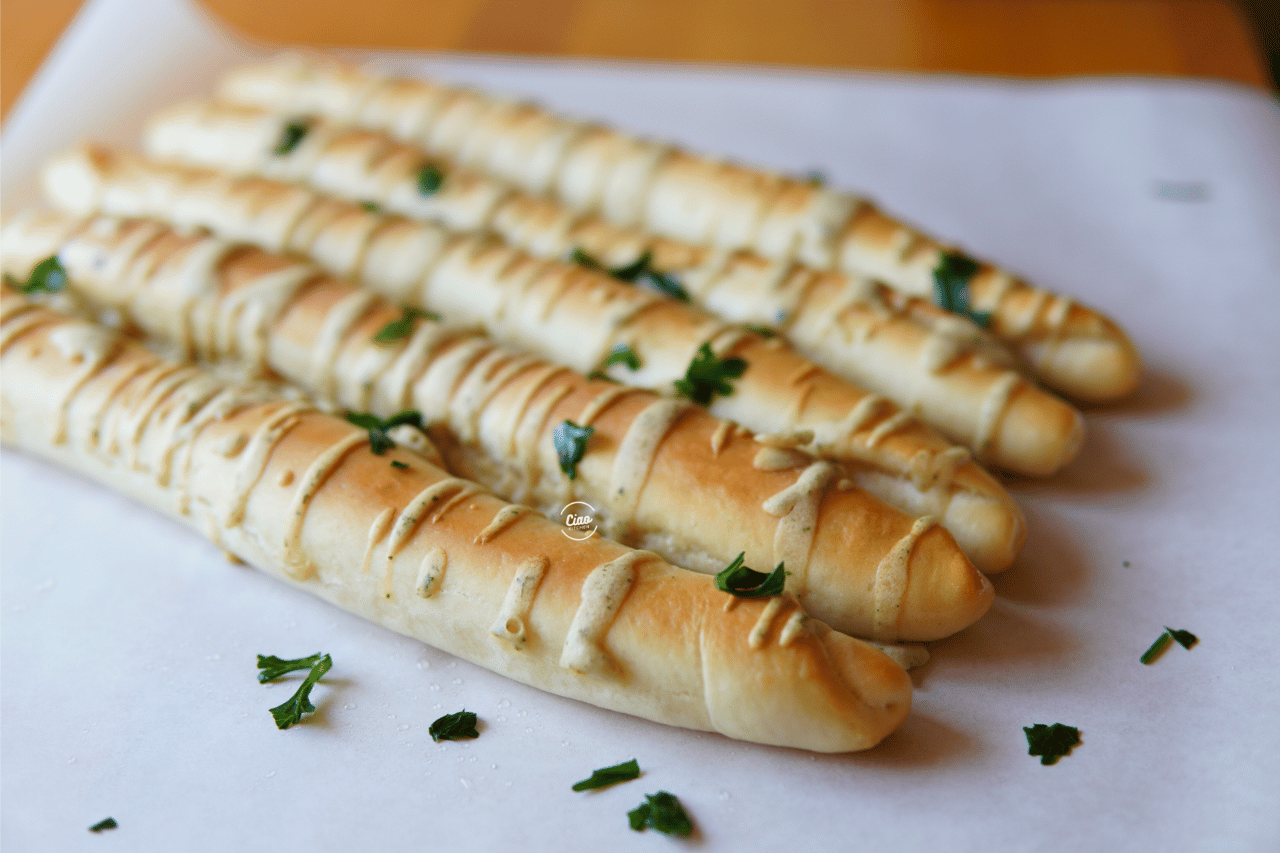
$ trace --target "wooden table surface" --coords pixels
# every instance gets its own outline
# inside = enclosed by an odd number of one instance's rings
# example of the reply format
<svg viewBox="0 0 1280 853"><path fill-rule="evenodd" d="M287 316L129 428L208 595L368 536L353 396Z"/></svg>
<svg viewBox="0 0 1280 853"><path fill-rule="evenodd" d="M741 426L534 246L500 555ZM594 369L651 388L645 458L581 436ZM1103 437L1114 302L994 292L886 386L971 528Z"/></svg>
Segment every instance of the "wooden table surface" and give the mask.
<svg viewBox="0 0 1280 853"><path fill-rule="evenodd" d="M1212 78L1265 87L1270 84L1261 51L1243 14L1230 0L358 0L200 0L202 6L248 37L265 42L423 49L468 52L713 62L1032 77L1129 75ZM0 10L0 104L6 113L84 0L4 0Z"/></svg>

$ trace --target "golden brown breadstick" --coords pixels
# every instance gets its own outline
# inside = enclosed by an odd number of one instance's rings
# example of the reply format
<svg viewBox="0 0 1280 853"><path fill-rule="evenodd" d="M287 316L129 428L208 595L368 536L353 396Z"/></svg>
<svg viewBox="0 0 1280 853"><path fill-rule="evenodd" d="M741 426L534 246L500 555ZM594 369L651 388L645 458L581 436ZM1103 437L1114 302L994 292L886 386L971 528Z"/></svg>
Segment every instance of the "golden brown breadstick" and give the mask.
<svg viewBox="0 0 1280 853"><path fill-rule="evenodd" d="M675 261L694 296L748 321L775 323L785 314L788 334L812 356L873 392L885 395L995 465L1029 475L1051 474L1072 458L1082 444L1083 420L1071 406L1023 379L1018 373L971 349L977 328L957 318L925 327L883 300L870 282L744 258L724 257L693 247L652 246L661 264L674 255L694 255L693 267ZM422 154L369 131L348 131L314 120L304 134L288 131L289 117L257 110L206 104L179 106L154 119L147 134L147 147L158 156L292 180L301 179L352 200L371 199L393 211L420 218L439 218L460 229L491 225L503 236L542 255L563 256L574 243L600 249L604 257L634 260L648 245L642 232L626 233L597 219L579 218L549 202L525 196L510 187L474 173L451 170L445 188L425 198L420 191ZM681 321L705 326L711 322L705 315L688 314ZM537 327L519 342L546 339L547 330ZM690 361L687 355L667 365L679 375ZM297 144L278 154L284 135ZM723 415L750 422L739 413Z"/></svg>
<svg viewBox="0 0 1280 853"><path fill-rule="evenodd" d="M99 210L118 215L158 217L184 228L208 228L225 237L306 254L333 273L356 278L391 299L445 311L449 318L482 323L493 336L587 373L617 346L629 346L641 370L615 364L609 374L627 384L670 390L700 344L725 332L724 325L690 314L689 309L581 267L529 262L483 238L453 235L434 225L394 219L293 186L258 178L234 178L206 170L164 165L100 146L73 150L53 160L43 174L47 195L63 209L84 214ZM966 450L951 446L915 422L903 422L891 406L807 365L775 342L755 347L749 367L730 397L713 400L711 410L773 434L813 431L805 449L842 461L860 461L850 470L853 481L909 514L937 516L978 568L989 573L1010 565L1026 529L1019 508L998 483L969 460ZM548 314L549 294L555 294L555 308Z"/></svg>
<svg viewBox="0 0 1280 853"><path fill-rule="evenodd" d="M0 358L4 373L0 428L5 442L123 492L199 531L231 554L354 613L514 679L558 694L668 724L720 732L734 738L828 752L871 748L902 721L910 705L910 683L904 672L878 651L809 619L789 597L739 601L715 590L711 580L597 537L580 543L563 536L563 528L534 514L521 515L495 534L491 529L512 507L438 467L431 459L399 448L375 456L363 431L314 408L215 380L201 369L167 362L99 327L30 304L6 284L0 302Z"/></svg>
<svg viewBox="0 0 1280 853"><path fill-rule="evenodd" d="M41 257L57 253L76 292L92 304L116 310L151 334L177 344L188 354L209 358L234 357L302 384L323 400L386 417L406 409L419 409L428 421L448 426L443 450L459 471L552 513L576 499L595 506L603 529L625 541L656 549L694 570L716 572L743 551L750 566L787 564L789 588L813 614L848 632L885 640L927 640L949 635L977 619L991 603L993 591L937 523L904 515L849 484L841 489L838 466L767 448L718 427L720 423L696 407L601 381L585 381L571 371L496 347L481 337L423 319L413 334L384 346L373 338L401 312L385 300L306 264L202 235L183 237L153 222L100 217L86 221L52 214L20 217L3 229L5 271L20 278ZM553 429L565 420L595 429L571 477L558 459ZM717 454L711 445L718 432L723 440ZM767 453L774 464L758 464Z"/></svg>
<svg viewBox="0 0 1280 853"><path fill-rule="evenodd" d="M354 69L336 62L290 55L236 70L225 79L218 93L224 99L302 114L312 113L388 132L435 154L490 173L534 193L551 195L574 210L596 212L618 226L639 226L665 237L731 249L748 248L771 260L796 260L813 267L876 277L908 294L929 299L945 246L881 211L865 199L783 175L698 155L601 126L556 115L538 106L426 80L397 79ZM1115 322L1067 297L1043 291L991 264L983 264L970 283L973 310L991 314L991 330L1019 350L1047 386L1084 401L1103 402L1127 396L1140 380L1141 364L1133 344Z"/></svg>

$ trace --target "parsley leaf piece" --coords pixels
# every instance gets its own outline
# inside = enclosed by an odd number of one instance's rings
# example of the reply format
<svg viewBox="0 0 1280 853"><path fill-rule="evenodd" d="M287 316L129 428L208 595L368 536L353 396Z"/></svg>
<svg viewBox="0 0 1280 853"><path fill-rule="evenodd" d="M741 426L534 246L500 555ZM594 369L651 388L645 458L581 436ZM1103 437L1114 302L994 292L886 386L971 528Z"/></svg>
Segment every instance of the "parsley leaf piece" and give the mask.
<svg viewBox="0 0 1280 853"><path fill-rule="evenodd" d="M392 468L403 470L407 470L411 467L408 464L398 460L392 460L390 464Z"/></svg>
<svg viewBox="0 0 1280 853"><path fill-rule="evenodd" d="M477 714L465 710L445 715L432 722L429 728L429 733L435 743L444 740L474 739L479 737L479 733L476 727L477 721Z"/></svg>
<svg viewBox="0 0 1280 853"><path fill-rule="evenodd" d="M636 760L631 760L612 766L595 770L590 777L573 785L571 790L578 791L595 790L638 778L640 774L640 769Z"/></svg>
<svg viewBox="0 0 1280 853"><path fill-rule="evenodd" d="M575 248L570 255L570 261L594 270L606 273L616 279L629 283L639 283L666 296L685 302L689 302L689 297L678 277L670 273L664 273L652 267L652 252L646 251L633 262L617 268L607 268L596 259L580 248Z"/></svg>
<svg viewBox="0 0 1280 853"><path fill-rule="evenodd" d="M576 479L576 466L585 455L587 444L595 430L592 426L581 427L566 419L554 428L552 437L561 470L572 480Z"/></svg>
<svg viewBox="0 0 1280 853"><path fill-rule="evenodd" d="M95 833L99 833L103 831L118 828L118 823L113 817L108 817L89 827L89 831Z"/></svg>
<svg viewBox="0 0 1280 853"><path fill-rule="evenodd" d="M62 291L68 282L68 274L56 254L39 262L33 269L26 283L11 282L27 295L43 292L52 294Z"/></svg>
<svg viewBox="0 0 1280 853"><path fill-rule="evenodd" d="M317 653L307 657L296 659L282 659L276 656L257 655L258 679L260 683L266 683L274 680L290 672L308 669L320 660L323 654Z"/></svg>
<svg viewBox="0 0 1280 853"><path fill-rule="evenodd" d="M1145 665L1149 665L1157 659L1173 639L1166 629L1152 644L1143 654L1140 658L1140 662Z"/></svg>
<svg viewBox="0 0 1280 853"><path fill-rule="evenodd" d="M647 828L652 828L666 835L689 837L693 831L692 822L675 796L665 791L660 791L654 794L646 795L646 801L628 813L630 827L636 831L643 831Z"/></svg>
<svg viewBox="0 0 1280 853"><path fill-rule="evenodd" d="M970 319L979 326L984 328L990 325L992 315L988 312L975 312L970 305L969 282L980 267L977 262L961 253L942 253L940 261L933 271L935 302L942 308Z"/></svg>
<svg viewBox="0 0 1280 853"><path fill-rule="evenodd" d="M311 690L320 679L332 666L331 655L325 654L316 661L293 696L280 705L269 709L278 728L283 730L301 721L303 714L316 711L310 700Z"/></svg>
<svg viewBox="0 0 1280 853"><path fill-rule="evenodd" d="M444 174L440 168L434 164L427 163L420 170L417 177L417 188L420 195L424 197L432 196L441 189L444 179Z"/></svg>
<svg viewBox="0 0 1280 853"><path fill-rule="evenodd" d="M433 312L410 306L403 306L402 315L399 319L390 322L373 337L374 343L389 344L408 337L413 333L416 320L420 318L428 319L434 322L440 322L441 316Z"/></svg>
<svg viewBox="0 0 1280 853"><path fill-rule="evenodd" d="M421 413L415 410L405 410L383 420L370 413L361 413L347 412L346 421L368 431L371 452L377 455L381 455L396 445L389 435L390 431L397 426L408 424L422 430L423 425Z"/></svg>
<svg viewBox="0 0 1280 853"><path fill-rule="evenodd" d="M803 181L808 185L814 187L825 187L829 182L827 176L822 170L814 169L807 172L803 177Z"/></svg>
<svg viewBox="0 0 1280 853"><path fill-rule="evenodd" d="M1078 728L1057 723L1050 726L1037 723L1030 727L1023 727L1029 746L1028 754L1032 756L1040 756L1042 765L1051 765L1056 763L1060 757L1069 754L1072 748L1080 744L1079 732Z"/></svg>
<svg viewBox="0 0 1280 853"><path fill-rule="evenodd" d="M1172 629L1165 626L1165 630L1170 637L1185 649L1189 649L1198 642L1198 637L1189 631Z"/></svg>
<svg viewBox="0 0 1280 853"><path fill-rule="evenodd" d="M361 202L360 206L364 211L372 213L377 213L381 212L381 206L376 202L367 200Z"/></svg>
<svg viewBox="0 0 1280 853"><path fill-rule="evenodd" d="M708 343L703 343L687 369L685 377L674 382L675 393L701 405L708 406L716 395L728 396L732 394L734 389L729 380L740 377L746 370L748 364L744 359L735 357L722 359L715 356Z"/></svg>
<svg viewBox="0 0 1280 853"><path fill-rule="evenodd" d="M286 156L294 150L310 130L310 122L304 119L298 119L285 124L279 141L273 153L278 156Z"/></svg>
<svg viewBox="0 0 1280 853"><path fill-rule="evenodd" d="M743 324L742 328L747 331L751 332L765 338L773 338L777 336L777 331L770 327L761 325Z"/></svg>
<svg viewBox="0 0 1280 853"><path fill-rule="evenodd" d="M602 368L606 368L615 364L620 364L624 365L631 371L635 371L640 369L642 365L641 360L631 348L625 345L619 344L613 348L610 354L606 357L602 363Z"/></svg>
<svg viewBox="0 0 1280 853"><path fill-rule="evenodd" d="M718 590L743 598L754 598L780 595L784 591L786 574L783 561L771 573L767 574L753 570L744 565L745 552L738 555L727 567L715 576L715 585Z"/></svg>

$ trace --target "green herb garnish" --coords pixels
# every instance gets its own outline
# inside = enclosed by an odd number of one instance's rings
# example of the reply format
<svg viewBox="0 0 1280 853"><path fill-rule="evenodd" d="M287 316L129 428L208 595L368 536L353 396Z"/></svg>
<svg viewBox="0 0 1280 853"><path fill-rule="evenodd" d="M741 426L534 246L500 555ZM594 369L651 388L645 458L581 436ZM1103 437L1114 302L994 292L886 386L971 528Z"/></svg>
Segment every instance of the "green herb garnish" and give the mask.
<svg viewBox="0 0 1280 853"><path fill-rule="evenodd" d="M1051 765L1056 763L1060 757L1069 754L1072 748L1080 744L1079 731L1076 727L1056 723L1051 726L1040 724L1036 724L1030 727L1023 727L1029 746L1028 754L1032 756L1040 756L1042 765Z"/></svg>
<svg viewBox="0 0 1280 853"><path fill-rule="evenodd" d="M390 430L401 425L411 425L421 430L423 426L420 412L413 410L405 410L383 420L370 413L347 413L345 420L368 431L371 451L376 455L381 455L396 445L389 435Z"/></svg>
<svg viewBox="0 0 1280 853"><path fill-rule="evenodd" d="M637 760L634 759L612 766L595 770L590 777L573 785L571 790L578 791L595 790L638 778L640 774L640 770Z"/></svg>
<svg viewBox="0 0 1280 853"><path fill-rule="evenodd" d="M646 795L646 801L628 813L630 827L636 831L643 831L648 827L668 835L687 837L693 833L692 822L675 796L665 791L660 791L651 795Z"/></svg>
<svg viewBox="0 0 1280 853"><path fill-rule="evenodd" d="M703 343L691 363L684 377L674 383L674 389L677 395L685 397L701 405L708 406L716 395L728 396L732 394L734 389L729 380L740 377L746 370L748 364L744 359L735 357L722 359L715 356L708 343Z"/></svg>
<svg viewBox="0 0 1280 853"><path fill-rule="evenodd" d="M1159 657L1171 641L1175 641L1185 649L1189 649L1198 642L1197 636L1188 631L1169 628L1165 626L1164 631L1139 659L1142 664L1150 664Z"/></svg>
<svg viewBox="0 0 1280 853"><path fill-rule="evenodd" d="M26 283L21 283L8 276L5 277L7 281L27 295L43 292L48 293L58 293L64 289L68 281L68 274L56 254L43 260L34 267Z"/></svg>
<svg viewBox="0 0 1280 853"><path fill-rule="evenodd" d="M428 163L423 166L417 175L417 188L420 195L426 197L434 195L443 185L444 175L441 169L434 164Z"/></svg>
<svg viewBox="0 0 1280 853"><path fill-rule="evenodd" d="M1166 631L1161 633L1157 639L1143 654L1140 658L1140 662L1145 665L1149 665L1157 659L1166 647L1172 642L1172 636Z"/></svg>
<svg viewBox="0 0 1280 853"><path fill-rule="evenodd" d="M390 322L373 337L374 343L389 344L408 337L413 333L415 322L418 318L428 319L438 323L441 319L439 314L410 306L403 306L402 315L399 319Z"/></svg>
<svg viewBox="0 0 1280 853"><path fill-rule="evenodd" d="M322 656L320 652L307 657L296 659L281 659L275 656L257 655L257 666L259 670L258 679L260 683L266 683L274 680L290 672L308 669L318 662Z"/></svg>
<svg viewBox="0 0 1280 853"><path fill-rule="evenodd" d="M753 333L765 338L774 338L777 334L776 330L768 326L748 324L743 324L742 328Z"/></svg>
<svg viewBox="0 0 1280 853"><path fill-rule="evenodd" d="M281 137L274 151L276 156L284 156L291 153L308 133L310 128L310 122L302 119L289 122L284 126Z"/></svg>
<svg viewBox="0 0 1280 853"><path fill-rule="evenodd" d="M646 250L635 262L616 268L606 267L589 254L580 248L575 248L570 255L570 260L575 263L607 274L624 282L642 284L666 296L685 302L689 302L689 296L676 275L669 273L664 273L651 266L652 253Z"/></svg>
<svg viewBox="0 0 1280 853"><path fill-rule="evenodd" d="M992 315L988 312L975 312L970 305L969 283L979 268L978 262L958 252L956 253L943 253L939 262L933 271L935 301L941 308L968 318L981 327L987 327L990 323Z"/></svg>
<svg viewBox="0 0 1280 853"><path fill-rule="evenodd" d="M99 833L103 831L118 828L118 823L113 817L108 817L89 827L89 832Z"/></svg>
<svg viewBox="0 0 1280 853"><path fill-rule="evenodd" d="M477 721L477 714L465 710L445 715L432 722L429 728L429 734L435 742L446 740L475 739L479 737L479 733L476 727Z"/></svg>
<svg viewBox="0 0 1280 853"><path fill-rule="evenodd" d="M332 665L331 655L325 654L317 659L295 693L285 702L269 710L278 728L283 730L301 721L303 714L315 711L315 707L310 700L311 690L324 674L328 672Z"/></svg>
<svg viewBox="0 0 1280 853"><path fill-rule="evenodd" d="M402 470L407 470L411 467L408 464L398 460L394 460L390 462L391 467Z"/></svg>
<svg viewBox="0 0 1280 853"><path fill-rule="evenodd" d="M381 207L377 202L365 200L359 204L364 211L372 213L377 213L381 212Z"/></svg>
<svg viewBox="0 0 1280 853"><path fill-rule="evenodd" d="M753 598L779 595L784 591L787 572L784 568L784 563L780 562L773 572L767 574L753 570L744 565L745 552L740 554L727 567L715 576L715 583L718 590L743 598Z"/></svg>
<svg viewBox="0 0 1280 853"><path fill-rule="evenodd" d="M827 176L822 170L814 169L807 172L803 178L803 182L808 185L814 187L825 187L829 182Z"/></svg>
<svg viewBox="0 0 1280 853"><path fill-rule="evenodd" d="M615 364L620 364L624 365L631 371L635 371L640 369L642 365L641 360L631 348L625 345L619 344L614 347L611 352L603 361L601 367L606 368Z"/></svg>
<svg viewBox="0 0 1280 853"><path fill-rule="evenodd" d="M566 419L554 428L552 437L561 470L572 480L576 479L576 466L584 457L588 441L595 430L592 426L581 427Z"/></svg>

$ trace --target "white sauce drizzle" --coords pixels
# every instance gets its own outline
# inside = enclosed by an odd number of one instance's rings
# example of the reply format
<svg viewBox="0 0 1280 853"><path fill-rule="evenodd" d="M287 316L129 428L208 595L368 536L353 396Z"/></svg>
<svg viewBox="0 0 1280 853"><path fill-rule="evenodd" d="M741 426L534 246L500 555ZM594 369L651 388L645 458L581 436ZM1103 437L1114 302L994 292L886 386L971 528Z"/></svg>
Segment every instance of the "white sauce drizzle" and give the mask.
<svg viewBox="0 0 1280 853"><path fill-rule="evenodd" d="M980 457L984 455L996 432L1002 415L1007 407L1014 392L1021 384L1021 377L1013 371L1005 373L994 382L990 390L982 400L976 425L973 446L975 453Z"/></svg>
<svg viewBox="0 0 1280 853"><path fill-rule="evenodd" d="M474 544L481 545L486 544L513 524L522 516L533 511L529 507L516 504L512 504L504 507L497 512L491 521L473 540Z"/></svg>
<svg viewBox="0 0 1280 853"><path fill-rule="evenodd" d="M896 639L898 622L902 601L907 588L909 561L913 550L920 537L937 525L936 518L925 516L916 520L908 533L894 545L877 566L874 584L874 599L873 636L884 641Z"/></svg>
<svg viewBox="0 0 1280 853"><path fill-rule="evenodd" d="M54 427L52 443L56 446L66 442L68 418L70 405L81 389L94 378L103 364L114 352L119 342L117 337L104 329L81 323L66 323L46 334L46 338L64 358L82 365L64 393Z"/></svg>
<svg viewBox="0 0 1280 853"><path fill-rule="evenodd" d="M798 451L766 446L760 449L753 458L753 467L757 470L770 472L788 469L802 466L811 461L811 457Z"/></svg>
<svg viewBox="0 0 1280 853"><path fill-rule="evenodd" d="M300 548L301 531L305 514L317 492L326 480L350 452L368 441L368 434L364 432L353 432L340 440L315 458L301 479L288 511L289 526L282 543L283 551L282 563L285 574L292 579L297 581L306 580L315 574L315 568Z"/></svg>
<svg viewBox="0 0 1280 853"><path fill-rule="evenodd" d="M545 556L539 556L521 564L512 579L496 618L490 629L492 635L509 643L516 650L523 650L527 640L527 619L540 584L549 566L549 559Z"/></svg>
<svg viewBox="0 0 1280 853"><path fill-rule="evenodd" d="M710 443L713 457L718 457L721 451L727 442L731 431L734 425L732 421L722 420L721 419L711 437Z"/></svg>
<svg viewBox="0 0 1280 853"><path fill-rule="evenodd" d="M787 647L805 630L809 622L809 618L801 609L797 608L784 624L779 636L778 645L782 647Z"/></svg>
<svg viewBox="0 0 1280 853"><path fill-rule="evenodd" d="M884 420L876 426L866 440L866 447L873 449L877 446L887 437L912 421L912 415L906 411L900 411Z"/></svg>
<svg viewBox="0 0 1280 853"><path fill-rule="evenodd" d="M656 555L646 551L633 551L595 568L584 581L579 605L572 620L560 657L560 666L582 674L605 675L613 671L614 665L603 648L604 639L615 617L636 579L636 564L644 560L656 559Z"/></svg>
<svg viewBox="0 0 1280 853"><path fill-rule="evenodd" d="M839 467L825 461L816 461L803 470L794 483L766 500L763 504L764 511L780 519L774 538L774 562L784 562L788 571L787 588L798 596L802 595L807 586L807 578L813 542L816 533L818 510L827 485L839 475Z"/></svg>
<svg viewBox="0 0 1280 853"><path fill-rule="evenodd" d="M360 573L364 574L368 572L371 566L373 554L377 543L381 541L386 534L395 515L394 508L386 507L378 515L372 523L367 534L365 547L362 559Z"/></svg>
<svg viewBox="0 0 1280 853"><path fill-rule="evenodd" d="M354 325L379 297L370 291L358 289L343 298L326 314L311 346L311 387L315 388L318 396L325 400L335 400L336 390L335 364L340 347Z"/></svg>
<svg viewBox="0 0 1280 853"><path fill-rule="evenodd" d="M752 649L758 649L762 647L774 620L783 607L784 601L783 596L773 596L763 609L748 635L748 646Z"/></svg>
<svg viewBox="0 0 1280 853"><path fill-rule="evenodd" d="M578 422L579 426L588 426L611 404L621 398L638 390L624 386L611 386L603 391L591 400L584 408Z"/></svg>
<svg viewBox="0 0 1280 853"><path fill-rule="evenodd" d="M225 528L234 528L242 522L250 493L264 472L270 453L285 433L299 422L299 415L312 409L306 405L294 403L285 405L262 422L248 441L248 450L241 459L234 475L234 485L222 521Z"/></svg>
<svg viewBox="0 0 1280 853"><path fill-rule="evenodd" d="M419 322L409 341L388 369L380 376L376 385L373 405L375 409L398 412L409 408L412 386L425 369L430 360L433 348L445 338L445 330L442 325L426 320ZM422 412L430 422L440 420L447 409L447 400L434 400L429 398L422 401L435 404L436 408Z"/></svg>
<svg viewBox="0 0 1280 853"><path fill-rule="evenodd" d="M653 403L640 412L632 422L620 443L611 468L608 498L614 513L613 524L619 528L619 535L625 532L638 506L641 492L661 442L676 420L691 408L689 404L674 400L661 400Z"/></svg>
<svg viewBox="0 0 1280 853"><path fill-rule="evenodd" d="M415 594L419 597L425 599L429 598L437 591L447 564L447 556L443 549L434 546L424 557L420 564L415 584Z"/></svg>

